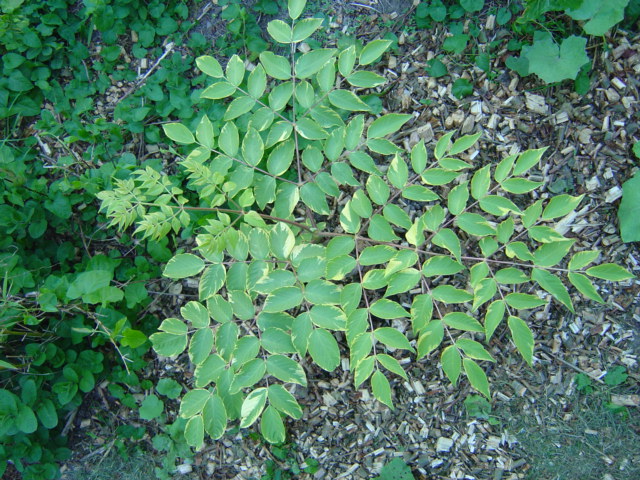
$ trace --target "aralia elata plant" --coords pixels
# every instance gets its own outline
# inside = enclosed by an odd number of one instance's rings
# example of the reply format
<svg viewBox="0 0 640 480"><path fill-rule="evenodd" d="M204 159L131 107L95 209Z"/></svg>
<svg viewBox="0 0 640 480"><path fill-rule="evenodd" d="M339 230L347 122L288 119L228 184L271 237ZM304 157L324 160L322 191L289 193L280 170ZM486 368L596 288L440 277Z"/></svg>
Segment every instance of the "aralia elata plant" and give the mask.
<svg viewBox="0 0 640 480"><path fill-rule="evenodd" d="M176 143L193 147L179 163L188 178L183 184L153 169L135 171L131 179L116 181L116 189L98 194L113 224L123 229L137 223L136 233L155 239L198 223L194 253L177 253L164 268L164 276L172 279L197 278L199 300L186 303L180 310L182 318L166 318L151 339L157 355L174 358L186 350L194 371L193 384L181 400L179 415L188 420L184 432L189 445L202 446L205 433L215 440L225 433L228 423L239 418L242 429L259 421L265 440L275 443L285 441L284 414L298 420L303 412L294 395L296 386L308 386L304 365L311 362L330 373L347 358L356 388L368 382L376 399L393 409L390 377L409 378L403 366L411 357L439 359L446 377L456 386L463 371L474 389L490 399L489 383L482 365L496 361L486 347L504 322L516 348L528 364L533 363L534 335L520 312L541 307L553 298L565 308L575 310L565 280L586 297L603 302L591 279L624 280L633 276L615 263L588 266L599 258L597 250L573 253L566 268L560 266L575 242L554 229L554 221L571 213L584 198L567 195L535 200L532 193L543 183L526 178L529 170L539 164L545 149L531 150L504 158L495 165L473 165L469 151L474 148L481 134L462 136L453 142L454 131L441 136L430 155L423 141L406 151L391 140L413 116L391 112L374 119L358 92L385 84L385 78L364 68L376 62L391 44L386 40L372 40L358 52L353 45L342 50L324 48L299 53L297 45L321 27L322 19L300 18L305 0L288 0L289 23L277 19L269 23L268 32L276 42L291 46L288 57L265 51L251 70L237 55L230 58L225 69L211 56L198 57L197 66L213 80L200 96L224 106L222 118L202 117L194 134L180 122L163 125L166 135ZM199 200L195 204L186 198L195 195Z"/></svg>

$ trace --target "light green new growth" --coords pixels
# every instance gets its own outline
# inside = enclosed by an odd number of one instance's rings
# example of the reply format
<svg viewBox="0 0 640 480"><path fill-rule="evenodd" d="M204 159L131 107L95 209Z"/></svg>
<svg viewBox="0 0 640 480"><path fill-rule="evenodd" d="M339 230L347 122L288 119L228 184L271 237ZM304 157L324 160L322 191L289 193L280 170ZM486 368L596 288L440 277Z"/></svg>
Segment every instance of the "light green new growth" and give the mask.
<svg viewBox="0 0 640 480"><path fill-rule="evenodd" d="M528 364L533 363L534 335L520 312L546 304L552 298L571 311L575 310L563 276L585 297L603 302L591 278L622 280L633 276L616 264L590 266L598 257L596 250L569 254L575 240L565 238L553 225L576 208L583 198L566 195L533 201L530 193L542 184L526 177L539 163L546 149L531 150L502 159L497 165L479 165L468 152L476 147L480 134L454 138L454 131L440 137L431 155L422 140L407 151L393 141L413 116L390 113L373 119L361 90L382 85L385 79L361 67L374 63L390 47L388 40L374 40L361 49L318 49L299 54L296 46L321 27L319 19L298 19L306 2L289 0L290 22L272 21L267 30L277 42L290 45L289 57L265 51L253 68L234 55L224 69L214 57L199 57L196 64L213 81L200 95L224 106L223 119L203 116L195 132L181 124L164 125L165 134L176 143L191 146L190 153L178 163L188 176L183 185L153 169L141 170L98 196L112 223L123 230L134 223L144 237L158 238L198 223L195 253L178 253L167 263L163 275L175 279L197 277L199 299L183 305L180 318L166 318L151 339L158 355L173 357L187 351L195 370L192 388L182 399L179 415L188 420L184 433L189 445L201 446L206 434L215 440L224 434L229 421L239 420L243 429L258 422L266 441L277 443L285 441L284 416L299 419L303 413L293 393L296 385L308 385L302 359L330 372L347 360L357 388L369 380L375 398L394 408L390 377L408 378L405 367L411 359L436 358L454 386L463 372L474 388L490 399L489 383L482 364L496 361L486 346L504 321L515 346ZM568 257L568 268L558 266Z"/></svg>

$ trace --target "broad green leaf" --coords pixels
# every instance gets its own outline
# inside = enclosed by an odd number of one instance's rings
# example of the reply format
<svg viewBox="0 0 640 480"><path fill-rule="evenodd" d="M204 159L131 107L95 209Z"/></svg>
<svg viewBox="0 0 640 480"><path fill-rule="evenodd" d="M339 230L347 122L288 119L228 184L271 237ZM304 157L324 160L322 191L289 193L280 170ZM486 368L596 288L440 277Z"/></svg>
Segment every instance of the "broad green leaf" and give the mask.
<svg viewBox="0 0 640 480"><path fill-rule="evenodd" d="M281 385L276 384L268 386L268 397L270 405L271 405L279 411L295 419L300 419L302 415L302 410L300 406L293 395L290 393Z"/></svg>
<svg viewBox="0 0 640 480"><path fill-rule="evenodd" d="M336 79L335 60L331 60L326 63L316 75L316 79L320 88L325 94L335 88Z"/></svg>
<svg viewBox="0 0 640 480"><path fill-rule="evenodd" d="M392 258L396 251L394 248L384 245L375 245L377 246L366 247L360 254L358 260L359 264L363 266L377 265L385 263Z"/></svg>
<svg viewBox="0 0 640 480"><path fill-rule="evenodd" d="M494 195L486 195L479 200L480 208L486 212L499 217L500 216L508 214L509 212L513 212L517 214L522 214L523 212L510 200L505 197Z"/></svg>
<svg viewBox="0 0 640 480"><path fill-rule="evenodd" d="M537 222L542 212L542 206L543 200L539 199L528 207L526 208L522 217L522 222L525 228L529 228Z"/></svg>
<svg viewBox="0 0 640 480"><path fill-rule="evenodd" d="M266 367L268 373L278 379L284 382L296 383L304 387L307 387L307 381L305 373L301 365L292 359L283 355L275 354L267 356Z"/></svg>
<svg viewBox="0 0 640 480"><path fill-rule="evenodd" d="M483 236L488 235L492 235L496 233L494 227L490 225L488 221L485 218L478 214L472 213L464 213L457 216L455 220L457 226L470 235Z"/></svg>
<svg viewBox="0 0 640 480"><path fill-rule="evenodd" d="M494 277L497 282L501 284L519 284L529 282L530 280L529 276L519 269L512 267L508 267L496 271Z"/></svg>
<svg viewBox="0 0 640 480"><path fill-rule="evenodd" d="M207 75L216 78L220 78L224 76L223 71L218 61L214 57L210 56L201 56L196 59L196 65L201 71Z"/></svg>
<svg viewBox="0 0 640 480"><path fill-rule="evenodd" d="M495 280L490 278L485 278L478 283L474 288L474 297L473 301L472 310L474 312L482 305L493 298L497 291L497 285Z"/></svg>
<svg viewBox="0 0 640 480"><path fill-rule="evenodd" d="M307 312L304 312L296 317L292 322L291 331L291 335L292 343L297 353L302 357L306 356L308 346L309 338L313 329L313 326Z"/></svg>
<svg viewBox="0 0 640 480"><path fill-rule="evenodd" d="M212 395L207 402L204 407L202 414L204 429L211 437L214 440L221 438L226 431L227 423L227 412L222 398L218 395Z"/></svg>
<svg viewBox="0 0 640 480"><path fill-rule="evenodd" d="M546 291L552 295L557 300L564 305L573 313L575 313L569 294L566 288L558 277L544 270L534 268L531 277L535 281Z"/></svg>
<svg viewBox="0 0 640 480"><path fill-rule="evenodd" d="M367 131L367 138L371 139L374 138L380 138L396 132L407 122L414 116L406 114L387 114L378 118L372 122Z"/></svg>
<svg viewBox="0 0 640 480"><path fill-rule="evenodd" d="M251 111L256 102L253 98L245 95L235 98L229 105L223 117L223 120L228 121L232 120L246 113Z"/></svg>
<svg viewBox="0 0 640 480"><path fill-rule="evenodd" d="M533 359L534 341L533 334L527 324L520 318L513 316L509 316L508 321L508 325L515 345L527 363L531 366Z"/></svg>
<svg viewBox="0 0 640 480"><path fill-rule="evenodd" d="M277 258L281 260L286 260L289 256L295 244L295 238L289 226L282 222L280 222L273 227L269 236L270 249Z"/></svg>
<svg viewBox="0 0 640 480"><path fill-rule="evenodd" d="M243 60L239 56L234 54L228 61L226 68L225 74L228 81L233 85L237 87L241 84L244 77L245 69Z"/></svg>
<svg viewBox="0 0 640 480"><path fill-rule="evenodd" d="M408 179L408 169L406 164L404 160L399 156L395 155L389 166L387 173L387 177L390 183L397 189L402 190L404 187Z"/></svg>
<svg viewBox="0 0 640 480"><path fill-rule="evenodd" d="M504 316L505 310L505 305L504 301L500 300L496 300L489 305L486 312L484 322L484 331L487 342L490 340L494 332L501 322Z"/></svg>
<svg viewBox="0 0 640 480"><path fill-rule="evenodd" d="M605 303L604 301L595 288L593 284L589 278L581 274L577 273L569 273L568 276L569 280L574 287L584 295L589 298L603 304Z"/></svg>
<svg viewBox="0 0 640 480"><path fill-rule="evenodd" d="M250 166L256 166L261 160L264 153L264 144L261 135L255 129L250 127L243 138L242 147L242 152L243 158Z"/></svg>
<svg viewBox="0 0 640 480"><path fill-rule="evenodd" d="M412 224L409 216L406 211L397 205L392 203L389 203L384 206L383 211L383 217L391 223L399 227L407 230L411 228Z"/></svg>
<svg viewBox="0 0 640 480"><path fill-rule="evenodd" d="M179 416L183 418L190 418L202 412L203 409L206 403L209 399L211 395L208 390L197 388L189 391L184 395L180 403Z"/></svg>
<svg viewBox="0 0 640 480"><path fill-rule="evenodd" d="M402 197L407 198L405 199L421 202L427 202L437 200L439 199L438 195L431 190L421 185L412 185L405 188L402 192Z"/></svg>
<svg viewBox="0 0 640 480"><path fill-rule="evenodd" d="M421 173L421 177L424 182L429 185L433 185L437 186L449 184L451 182L461 174L461 172L453 171L446 170L442 168L430 168Z"/></svg>
<svg viewBox="0 0 640 480"><path fill-rule="evenodd" d="M634 176L623 183L622 188L623 192L621 201L617 212L620 228L620 234L623 242L629 242L640 241L640 173L636 172ZM634 151L637 151L636 156L640 156L640 142L634 143Z"/></svg>
<svg viewBox="0 0 640 480"><path fill-rule="evenodd" d="M377 214L376 214L372 217L371 217L368 229L368 233L371 239L379 241L388 242L392 242L398 239L388 221L382 216Z"/></svg>
<svg viewBox="0 0 640 480"><path fill-rule="evenodd" d="M437 142L434 151L434 155L436 160L440 160L449 150L451 146L451 139L456 131L451 131L442 136Z"/></svg>
<svg viewBox="0 0 640 480"><path fill-rule="evenodd" d="M468 182L465 182L459 185L458 185L452 189L449 193L447 197L447 203L449 211L453 215L458 215L462 213L466 207L467 202L469 197Z"/></svg>
<svg viewBox="0 0 640 480"><path fill-rule="evenodd" d="M592 277L618 282L619 281L635 278L636 277L627 271L627 270L620 266L612 263L606 263L592 267L591 267L586 270L586 274Z"/></svg>
<svg viewBox="0 0 640 480"><path fill-rule="evenodd" d="M332 331L345 330L347 320L346 316L342 310L335 306L329 305L314 305L309 312L311 320L316 326L327 329Z"/></svg>
<svg viewBox="0 0 640 480"><path fill-rule="evenodd" d="M549 227L545 226L533 226L528 229L527 232L530 238L541 243L549 243L567 241L567 239L561 234L555 230Z"/></svg>
<svg viewBox="0 0 640 480"><path fill-rule="evenodd" d="M325 215L329 215L330 211L329 206L327 202L325 193L320 189L316 183L308 182L303 185L300 189L300 196L302 201L313 211L319 214Z"/></svg>
<svg viewBox="0 0 640 480"><path fill-rule="evenodd" d="M413 299L411 309L411 320L413 332L416 337L420 331L421 331L431 322L433 314L433 300L430 294L420 294L414 296Z"/></svg>
<svg viewBox="0 0 640 480"><path fill-rule="evenodd" d="M335 107L350 111L370 111L370 107L355 94L349 90L344 90L338 89L330 92L328 96L330 103Z"/></svg>
<svg viewBox="0 0 640 480"><path fill-rule="evenodd" d="M348 77L352 72L355 64L356 54L355 46L351 44L351 46L342 51L339 55L338 62L338 69L340 73L343 77Z"/></svg>
<svg viewBox="0 0 640 480"><path fill-rule="evenodd" d="M195 143L195 139L192 133L187 127L180 123L170 123L162 125L165 134L172 140L178 143L187 145Z"/></svg>
<svg viewBox="0 0 640 480"><path fill-rule="evenodd" d="M546 148L528 150L524 152L519 155L517 160L513 169L513 175L518 176L523 174L530 170L534 166L538 164L542 156L549 147L544 147Z"/></svg>
<svg viewBox="0 0 640 480"><path fill-rule="evenodd" d="M388 199L391 192L388 185L381 178L376 175L370 175L368 179L366 184L367 192L372 201L379 205L385 205Z"/></svg>
<svg viewBox="0 0 640 480"><path fill-rule="evenodd" d="M407 311L398 303L387 299L380 299L371 304L370 309L371 314L382 319L387 319L406 318L410 317Z"/></svg>
<svg viewBox="0 0 640 480"><path fill-rule="evenodd" d="M394 349L402 349L414 352L414 350L409 343L405 335L395 328L387 327L378 327L373 333L376 339L388 347Z"/></svg>
<svg viewBox="0 0 640 480"><path fill-rule="evenodd" d="M534 258L534 262L537 266L550 267L556 265L564 258L571 248L575 241L574 239L565 239L564 241L560 241L548 243L544 243L533 252Z"/></svg>
<svg viewBox="0 0 640 480"><path fill-rule="evenodd" d="M251 387L263 379L266 370L265 361L261 358L254 358L243 365L234 375L233 380L229 389L229 393L235 394L246 388ZM265 332L269 330L268 328Z"/></svg>
<svg viewBox="0 0 640 480"><path fill-rule="evenodd" d="M321 48L322 49L313 50L299 57L295 64L295 72L299 78L307 78L320 71L324 66L328 62L334 58L337 52L337 49Z"/></svg>
<svg viewBox="0 0 640 480"><path fill-rule="evenodd" d="M262 412L265 406L267 398L267 389L263 387L254 390L246 397L242 404L241 411L241 421L240 428L246 428L250 426L255 422Z"/></svg>
<svg viewBox="0 0 640 480"><path fill-rule="evenodd" d="M510 193L516 194L520 194L527 193L534 190L540 186L544 184L544 182L538 182L529 180L522 178L510 178L501 183L501 185L504 190Z"/></svg>
<svg viewBox="0 0 640 480"><path fill-rule="evenodd" d="M190 301L185 306L180 308L181 315L187 320L196 328L203 328L208 327L210 323L210 319L208 311L205 306L198 302L194 301ZM224 268L222 265L218 264L211 267L221 267L224 273Z"/></svg>
<svg viewBox="0 0 640 480"><path fill-rule="evenodd" d="M516 155L510 155L499 162L497 166L494 173L494 178L498 183L502 183L510 174L514 164L517 157Z"/></svg>
<svg viewBox="0 0 640 480"><path fill-rule="evenodd" d="M444 303L464 303L472 300L474 296L465 290L458 289L450 285L440 285L431 291L433 298Z"/></svg>
<svg viewBox="0 0 640 480"><path fill-rule="evenodd" d="M356 260L352 256L346 255L342 255L331 259L327 262L326 273L326 278L330 280L342 281L344 277L351 273L357 264Z"/></svg>
<svg viewBox="0 0 640 480"><path fill-rule="evenodd" d="M212 354L204 362L197 366L195 371L196 387L201 388L205 387L212 382L217 382L226 365L225 361L219 354Z"/></svg>
<svg viewBox="0 0 640 480"><path fill-rule="evenodd" d="M372 41L365 45L360 54L359 61L360 65L367 65L371 64L377 60L389 47L393 43L389 40L376 39Z"/></svg>
<svg viewBox="0 0 640 480"><path fill-rule="evenodd" d="M460 349L464 352L466 356L478 360L483 360L493 362L495 362L495 360L491 355L480 343L470 339L466 338L458 338L455 343L455 346Z"/></svg>
<svg viewBox="0 0 640 480"><path fill-rule="evenodd" d="M460 241L456 234L450 229L446 228L441 230L434 236L432 240L434 244L443 248L447 250L456 257L457 260L460 261L461 253L461 246Z"/></svg>
<svg viewBox="0 0 640 480"><path fill-rule="evenodd" d="M361 151L356 151L349 154L349 160L352 165L356 168L370 174L377 175L381 174L376 165L372 157L366 153Z"/></svg>
<svg viewBox="0 0 640 480"><path fill-rule="evenodd" d="M362 88L373 88L378 86L383 85L387 82L386 78L375 73L367 71L358 71L346 76L347 82L351 85L355 87Z"/></svg>
<svg viewBox="0 0 640 480"><path fill-rule="evenodd" d="M373 345L371 333L367 330L368 326L365 326L365 331L354 336L349 346L350 354L350 364L357 368L364 359L371 354Z"/></svg>
<svg viewBox="0 0 640 480"><path fill-rule="evenodd" d="M221 81L208 86L200 95L201 98L211 99L215 100L225 98L231 96L236 90L235 86L226 81Z"/></svg>
<svg viewBox="0 0 640 480"><path fill-rule="evenodd" d="M373 210L371 202L367 196L362 189L358 189L353 195L351 200L351 204L353 209L360 217L364 218L368 218L372 216Z"/></svg>
<svg viewBox="0 0 640 480"><path fill-rule="evenodd" d="M293 42L300 42L304 40L314 33L318 28L320 28L324 20L320 18L306 18L296 23L293 29Z"/></svg>
<svg viewBox="0 0 640 480"><path fill-rule="evenodd" d="M513 258L514 256L519 259L525 261L533 261L534 257L527 247L523 242L513 242L506 245L505 252L509 258Z"/></svg>
<svg viewBox="0 0 640 480"><path fill-rule="evenodd" d="M491 398L490 393L488 380L484 371L476 362L468 358L464 358L463 363L465 372L470 382L472 387L489 399Z"/></svg>
<svg viewBox="0 0 640 480"><path fill-rule="evenodd" d="M354 366L354 382L355 388L359 388L361 384L369 378L373 372L375 364L375 357L369 356L360 361L357 365Z"/></svg>
<svg viewBox="0 0 640 480"><path fill-rule="evenodd" d="M391 372L396 374L408 381L408 376L397 359L386 354L377 354L375 358L382 366Z"/></svg>
<svg viewBox="0 0 640 480"><path fill-rule="evenodd" d="M226 122L221 131L218 141L219 146L222 150L225 153L231 157L235 156L238 151L239 147L239 135L238 130L234 123L235 122Z"/></svg>
<svg viewBox="0 0 640 480"><path fill-rule="evenodd" d="M197 448L201 447L204 442L204 423L202 415L197 415L190 418L186 423L184 430L184 437L187 444L192 447Z"/></svg>
<svg viewBox="0 0 640 480"><path fill-rule="evenodd" d="M289 16L292 20L296 20L301 15L304 10L306 4L306 0L288 0L288 12Z"/></svg>
<svg viewBox="0 0 640 480"><path fill-rule="evenodd" d="M355 150L358 146L361 140L362 135L364 127L364 115L357 115L351 119L351 121L347 124L345 132L345 147L350 150Z"/></svg>
<svg viewBox="0 0 640 480"><path fill-rule="evenodd" d="M412 168L416 174L420 175L426 167L427 159L427 154L425 145L424 140L420 140L411 150L411 162Z"/></svg>
<svg viewBox="0 0 640 480"><path fill-rule="evenodd" d="M253 98L258 99L264 94L266 87L267 83L266 74L264 69L262 65L257 65L250 74L248 78L247 87L249 93Z"/></svg>
<svg viewBox="0 0 640 480"><path fill-rule="evenodd" d="M582 66L589 62L586 50L587 38L574 35L565 38L559 46L555 43L550 33L545 32L542 34L534 36L534 45L522 47L522 56L528 60L529 72L538 75L545 83L553 83L576 78Z"/></svg>
<svg viewBox="0 0 640 480"><path fill-rule="evenodd" d="M584 197L584 195L582 195L575 197L563 194L564 195L559 195L552 198L542 212L542 220L550 220L567 215L577 207Z"/></svg>
<svg viewBox="0 0 640 480"><path fill-rule="evenodd" d="M326 139L328 135L326 131L316 122L309 118L305 117L297 120L295 127L296 131L303 137L308 140L321 140Z"/></svg>
<svg viewBox="0 0 640 480"><path fill-rule="evenodd" d="M576 2L576 5L566 9L566 13L575 20L586 21L583 27L584 31L589 35L596 36L604 36L607 31L615 25L624 19L625 9L630 2L627 0L611 0L604 3L596 1L590 1Z"/></svg>
<svg viewBox="0 0 640 480"><path fill-rule="evenodd" d="M179 279L193 276L198 274L203 270L205 265L203 260L195 255L191 254L178 254L169 260L163 272L163 276L174 279Z"/></svg>
<svg viewBox="0 0 640 480"><path fill-rule="evenodd" d="M444 337L444 327L441 320L433 320L426 325L421 331L417 343L417 356L419 360L439 347Z"/></svg>
<svg viewBox="0 0 640 480"><path fill-rule="evenodd" d="M273 290L267 297L263 309L263 311L270 313L282 312L297 307L302 303L303 295L299 287L295 286L290 286L288 287L283 287Z"/></svg>
<svg viewBox="0 0 640 480"><path fill-rule="evenodd" d="M447 256L435 256L430 258L423 264L422 273L426 277L445 275L452 275L464 270L464 266L460 263Z"/></svg>
<svg viewBox="0 0 640 480"><path fill-rule="evenodd" d="M482 133L478 133L473 135L466 135L456 140L451 148L448 153L450 156L456 155L468 149L476 143L480 137L481 137Z"/></svg>
<svg viewBox="0 0 640 480"><path fill-rule="evenodd" d="M394 407L391 395L391 390L389 382L383 373L378 370L373 373L371 380L371 385L374 396L377 400L386 405L393 410Z"/></svg>
<svg viewBox="0 0 640 480"><path fill-rule="evenodd" d="M275 147L269 155L267 162L267 171L273 175L279 176L282 175L288 171L294 158L295 144L292 139L288 139ZM254 154L256 158L262 152L258 150ZM258 141L257 149L258 149L260 145Z"/></svg>
<svg viewBox="0 0 640 480"><path fill-rule="evenodd" d="M267 25L267 31L272 38L277 42L285 44L288 44L292 42L292 28L286 23L281 20L276 19L271 21Z"/></svg>
<svg viewBox="0 0 640 480"><path fill-rule="evenodd" d="M15 424L19 431L25 434L29 434L33 433L37 430L38 426L38 422L35 414L32 409L28 406L24 404L18 404L18 412L15 419Z"/></svg>
<svg viewBox="0 0 640 480"><path fill-rule="evenodd" d="M217 351L224 360L229 361L236 347L239 330L238 326L232 322L226 322L219 326L216 333L215 344Z"/></svg>
<svg viewBox="0 0 640 480"><path fill-rule="evenodd" d="M191 338L189 349L189 358L194 365L198 365L205 361L211 352L214 344L214 338L213 331L209 328L201 328L196 331Z"/></svg>
<svg viewBox="0 0 640 480"><path fill-rule="evenodd" d="M586 251L578 252L574 254L569 262L568 266L569 270L580 270L597 259L601 253L597 250Z"/></svg>
<svg viewBox="0 0 640 480"><path fill-rule="evenodd" d="M511 307L515 309L520 310L536 308L543 305L547 303L545 300L541 299L535 295L519 293L509 293L505 298L506 303Z"/></svg>
<svg viewBox="0 0 640 480"><path fill-rule="evenodd" d="M456 386L461 370L461 357L458 349L453 346L449 346L442 350L441 359L441 364L444 372L454 386Z"/></svg>
<svg viewBox="0 0 640 480"><path fill-rule="evenodd" d="M314 362L321 368L331 373L340 363L340 349L333 335L326 330L321 328L315 328L312 332L309 338L308 350Z"/></svg>
<svg viewBox="0 0 640 480"><path fill-rule="evenodd" d="M470 316L461 312L452 312L445 315L442 320L445 324L452 328L455 328L460 330L476 332L484 332L485 330L482 326L477 320Z"/></svg>
<svg viewBox="0 0 640 480"><path fill-rule="evenodd" d="M186 331L184 334L178 335L170 333L159 332L152 334L149 338L152 343L154 351L159 355L168 357L177 355L183 352L187 345L187 338Z"/></svg>
<svg viewBox="0 0 640 480"><path fill-rule="evenodd" d="M274 54L271 52L267 51L260 54L260 60L267 74L272 77L281 80L288 80L291 76L291 66L289 62L285 57Z"/></svg>
<svg viewBox="0 0 640 480"><path fill-rule="evenodd" d="M213 149L214 137L213 127L207 115L206 114L202 116L201 120L198 125L196 132L196 137L198 142L208 149Z"/></svg>

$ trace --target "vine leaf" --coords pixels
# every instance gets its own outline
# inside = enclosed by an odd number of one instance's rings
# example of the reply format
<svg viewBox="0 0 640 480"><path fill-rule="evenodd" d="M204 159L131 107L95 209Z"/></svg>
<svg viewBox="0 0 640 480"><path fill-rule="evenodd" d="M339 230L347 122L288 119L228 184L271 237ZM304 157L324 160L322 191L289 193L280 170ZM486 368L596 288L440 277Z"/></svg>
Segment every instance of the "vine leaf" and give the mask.
<svg viewBox="0 0 640 480"><path fill-rule="evenodd" d="M522 47L522 55L528 59L530 73L534 73L547 83L559 82L563 80L576 78L582 66L589 61L586 51L587 38L573 35L563 40L559 48L549 33L536 32L533 45Z"/></svg>

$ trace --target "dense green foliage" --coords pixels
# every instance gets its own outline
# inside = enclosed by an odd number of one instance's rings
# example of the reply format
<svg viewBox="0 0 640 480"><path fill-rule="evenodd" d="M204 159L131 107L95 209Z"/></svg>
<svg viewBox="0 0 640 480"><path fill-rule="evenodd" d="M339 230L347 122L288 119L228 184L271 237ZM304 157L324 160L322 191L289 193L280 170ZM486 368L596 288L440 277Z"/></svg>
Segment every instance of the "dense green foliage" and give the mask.
<svg viewBox="0 0 640 480"><path fill-rule="evenodd" d="M376 39L361 47L321 48L298 53L295 47L321 27L322 19L299 18L306 2L291 0L288 6L290 23L274 19L266 29L276 42L291 46L289 57L265 51L251 71L237 54L228 59L225 69L213 56L201 56L195 61L211 82L200 94L221 112L211 119L205 112L193 131L182 123L163 124L165 134L185 149L178 163L186 177L168 175L147 167L98 195L112 224L123 230L134 224L143 238L162 239L168 234L195 229L195 252L179 250L166 265L162 274L171 279L198 278L198 299L181 306L181 318L166 318L151 339L156 354L174 358L186 351L195 377L179 406L187 443L200 448L206 437L220 438L234 419L245 429L259 421L262 436L273 444L286 440L283 416L299 419L303 412L294 395L295 385L308 386L304 365L310 362L331 373L348 357L356 388L368 381L376 399L394 409L390 377L408 378L405 367L413 353L419 359L436 354L448 379L456 386L463 372L474 389L490 399L490 386L482 364L496 360L486 347L497 329L507 327L514 345L528 364L533 364L534 334L520 312L543 306L552 299L573 312L575 307L563 279L585 297L604 303L591 279L618 281L634 277L617 264L595 264L599 251L570 252L574 243L553 226L578 206L583 198L567 195L535 200L530 194L543 184L526 177L539 164L546 149L529 150L483 166L470 163L480 134L463 136L453 141L454 131L441 136L431 152L422 141L408 151L391 141L413 115L389 113L370 119L370 106L355 92L383 85L387 80L366 68L385 54L392 41ZM568 256L568 268L558 266Z"/></svg>

